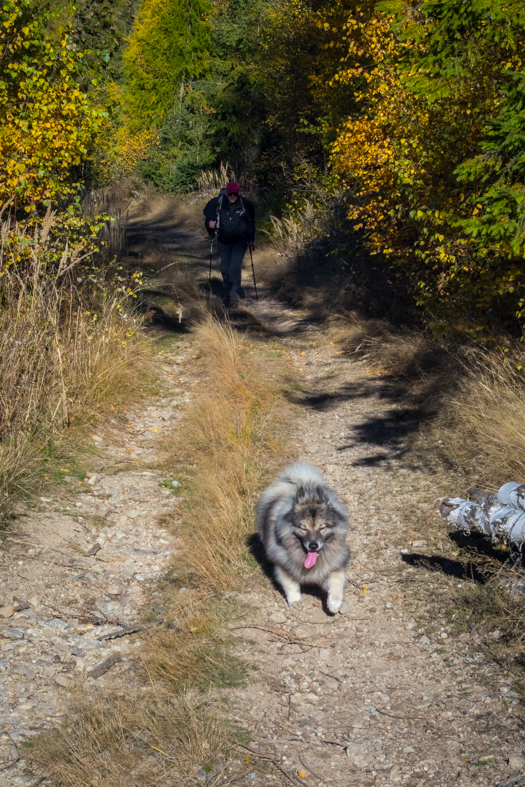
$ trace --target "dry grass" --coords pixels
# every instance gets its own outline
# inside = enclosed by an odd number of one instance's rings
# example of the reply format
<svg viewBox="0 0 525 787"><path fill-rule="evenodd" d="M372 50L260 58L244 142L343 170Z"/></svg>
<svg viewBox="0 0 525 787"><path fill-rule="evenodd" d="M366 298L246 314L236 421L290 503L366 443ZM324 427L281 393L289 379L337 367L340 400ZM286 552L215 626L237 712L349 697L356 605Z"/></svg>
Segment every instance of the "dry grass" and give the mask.
<svg viewBox="0 0 525 787"><path fill-rule="evenodd" d="M269 377L269 363L264 364L251 354L248 340L235 332L229 323L221 323L210 317L196 329L194 345L206 374L194 406L186 415L185 424L174 445L168 448L171 455L196 465L191 480L191 492L185 512L187 539L184 562L193 572L195 584L219 591L239 587L243 583L250 560L247 539L253 531L253 509L257 494L285 452L276 432L284 404L280 388Z"/></svg>
<svg viewBox="0 0 525 787"><path fill-rule="evenodd" d="M372 367L386 372L399 381L398 387L406 401L420 407L425 423L425 439L434 445L440 439L440 452L460 470L464 478L492 492L508 480L525 481L525 432L521 427L525 422L525 363L522 344L505 339L505 349L487 349L480 346L460 345L444 339L435 339L421 331L395 330L385 322L360 320L350 316L334 321L329 337L349 355L367 361Z"/></svg>
<svg viewBox="0 0 525 787"><path fill-rule="evenodd" d="M163 602L169 611L163 628L155 631L142 650L142 656L149 676L179 691L189 691L196 688L205 691L212 689L245 686L251 666L233 652L234 639L230 636L225 640L224 635L230 622L244 616L237 600L224 598L220 600L203 591L189 590L181 596L178 592L178 583L164 585Z"/></svg>
<svg viewBox="0 0 525 787"><path fill-rule="evenodd" d="M98 694L94 699L83 695L72 708L71 714L61 727L26 744L26 757L32 765L45 773L55 787L134 787L139 784L143 787L193 785L198 783L195 774L199 767L216 774L230 767L234 778L238 766L227 756L236 732L208 703L150 688L136 696Z"/></svg>
<svg viewBox="0 0 525 787"><path fill-rule="evenodd" d="M362 320L351 314L343 315L332 321L329 334L333 342L340 346L346 354L355 356L368 361L370 365L398 376L407 377L415 376L434 371L445 363L450 349L420 330L397 330L383 320Z"/></svg>
<svg viewBox="0 0 525 787"><path fill-rule="evenodd" d="M141 335L141 322L132 312L129 295L121 286L108 283L98 271L84 269L79 249L69 250L65 245L55 265L50 270L50 260L57 253L50 239L53 217L49 215L42 228L29 232L8 224L3 224L2 235L0 291L0 513L4 521L16 496L24 490L35 467L40 450L50 436L72 423L82 422L120 393L131 381L130 361L136 359L136 341ZM8 262L18 250L26 257L23 267Z"/></svg>
<svg viewBox="0 0 525 787"><path fill-rule="evenodd" d="M499 352L470 352L463 362L464 375L456 392L448 399L437 420L435 428L443 438L449 453L465 474L489 491L495 491L502 484L511 480L525 483L525 380L523 370L515 368L520 364L521 347L515 347L514 358L508 358L508 354Z"/></svg>
<svg viewBox="0 0 525 787"><path fill-rule="evenodd" d="M173 464L193 467L183 511L184 525L177 524L177 533L185 538L182 553L158 589L167 613L162 625L154 628L140 651L147 685L137 696L84 698L71 708L64 726L31 742L28 756L34 767L59 787L132 787L136 785L172 787L199 783L195 774L200 767L210 772L210 784L230 784L248 772L234 749L240 734L214 708L217 689L244 685L251 667L237 653L237 640L228 631L229 624L246 614L236 596L220 592L242 585L252 564L246 540L253 531L253 506L259 489L282 456L282 447L274 436L279 422L275 413L283 404L277 383L268 379L279 372L253 356L249 340L237 334L231 326L209 317L195 329L194 347L205 377L193 407L186 413L183 431L165 444ZM182 583L191 586L182 594L178 592Z"/></svg>

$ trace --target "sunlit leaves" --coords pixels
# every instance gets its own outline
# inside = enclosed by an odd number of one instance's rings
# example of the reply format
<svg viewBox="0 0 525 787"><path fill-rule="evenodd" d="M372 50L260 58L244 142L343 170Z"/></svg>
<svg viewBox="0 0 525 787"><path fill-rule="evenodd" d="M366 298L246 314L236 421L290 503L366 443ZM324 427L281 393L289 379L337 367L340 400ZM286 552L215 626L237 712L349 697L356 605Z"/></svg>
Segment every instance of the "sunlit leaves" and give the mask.
<svg viewBox="0 0 525 787"><path fill-rule="evenodd" d="M103 121L104 112L94 107L79 84L82 73L82 59L65 35L59 43L52 43L46 36L47 16L34 16L34 5L27 0L5 0L0 13L0 203L13 198L17 206L31 210L36 203L57 199L75 190L74 168L78 168L88 157L93 140Z"/></svg>

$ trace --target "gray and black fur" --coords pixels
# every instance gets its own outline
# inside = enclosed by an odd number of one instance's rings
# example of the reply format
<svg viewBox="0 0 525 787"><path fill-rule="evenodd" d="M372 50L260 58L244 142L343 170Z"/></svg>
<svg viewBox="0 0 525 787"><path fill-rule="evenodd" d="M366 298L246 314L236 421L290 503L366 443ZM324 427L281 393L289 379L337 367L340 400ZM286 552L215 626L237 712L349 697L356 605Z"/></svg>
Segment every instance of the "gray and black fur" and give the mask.
<svg viewBox="0 0 525 787"><path fill-rule="evenodd" d="M262 494L258 502L256 513L257 528L268 558L274 565L274 576L284 591L290 607L301 607L300 585L307 583L318 584L328 592L327 607L335 614L341 607L350 551L346 540L349 529L349 522L346 508L333 490L329 487L318 469L310 464L297 462L286 468ZM314 566L308 570L304 565L308 552L318 552L318 558Z"/></svg>

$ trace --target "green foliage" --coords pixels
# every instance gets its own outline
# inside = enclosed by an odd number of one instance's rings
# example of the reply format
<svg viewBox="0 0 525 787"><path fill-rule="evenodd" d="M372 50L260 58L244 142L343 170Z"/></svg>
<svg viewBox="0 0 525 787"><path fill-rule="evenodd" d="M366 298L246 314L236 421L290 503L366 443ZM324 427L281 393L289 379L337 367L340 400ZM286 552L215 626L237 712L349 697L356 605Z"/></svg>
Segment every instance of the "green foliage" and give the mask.
<svg viewBox="0 0 525 787"><path fill-rule="evenodd" d="M53 201L77 191L79 168L88 159L90 151L103 122L104 112L91 103L84 88L80 87L84 74L82 54L75 51L69 38L70 29L66 26L56 43L48 35L51 18L49 14L39 14L31 0L6 0L0 11L0 172L0 202L13 199L16 205L30 210L39 203Z"/></svg>
<svg viewBox="0 0 525 787"><path fill-rule="evenodd" d="M334 164L353 187L357 198L349 213L363 228L369 244L377 253L389 254L393 264L410 275L416 299L440 330L497 321L511 327L524 309L520 286L523 272L523 123L524 83L522 57L525 29L525 14L521 5L513 2L502 7L491 0L428 0L406 4L397 1L379 4L375 24L376 35L356 18L349 26L348 63L344 78L358 90L358 77L367 82L358 92L360 110L349 118L334 147ZM358 37L365 42L365 54L372 65L365 71L356 58Z"/></svg>
<svg viewBox="0 0 525 787"><path fill-rule="evenodd" d="M122 100L126 122L134 130L161 126L168 115L180 107L186 90L191 90L192 81L206 73L209 48L210 25L207 20L210 10L209 0L142 0L128 46L123 55L123 66L124 82Z"/></svg>

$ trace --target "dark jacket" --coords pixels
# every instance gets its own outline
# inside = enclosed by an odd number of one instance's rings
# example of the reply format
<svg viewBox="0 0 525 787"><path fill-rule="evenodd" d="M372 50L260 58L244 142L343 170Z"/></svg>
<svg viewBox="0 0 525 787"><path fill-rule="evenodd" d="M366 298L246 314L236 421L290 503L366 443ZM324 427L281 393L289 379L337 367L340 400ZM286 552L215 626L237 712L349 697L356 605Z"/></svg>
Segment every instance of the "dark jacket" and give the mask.
<svg viewBox="0 0 525 787"><path fill-rule="evenodd" d="M230 244L243 240L253 243L255 234L255 209L253 204L244 197L238 197L235 203L230 204L225 194L224 195L220 212L220 217L218 238L221 243ZM215 229L210 229L209 221L217 221L217 214L220 197L216 197L209 201L204 209L205 227L212 238L215 233Z"/></svg>

